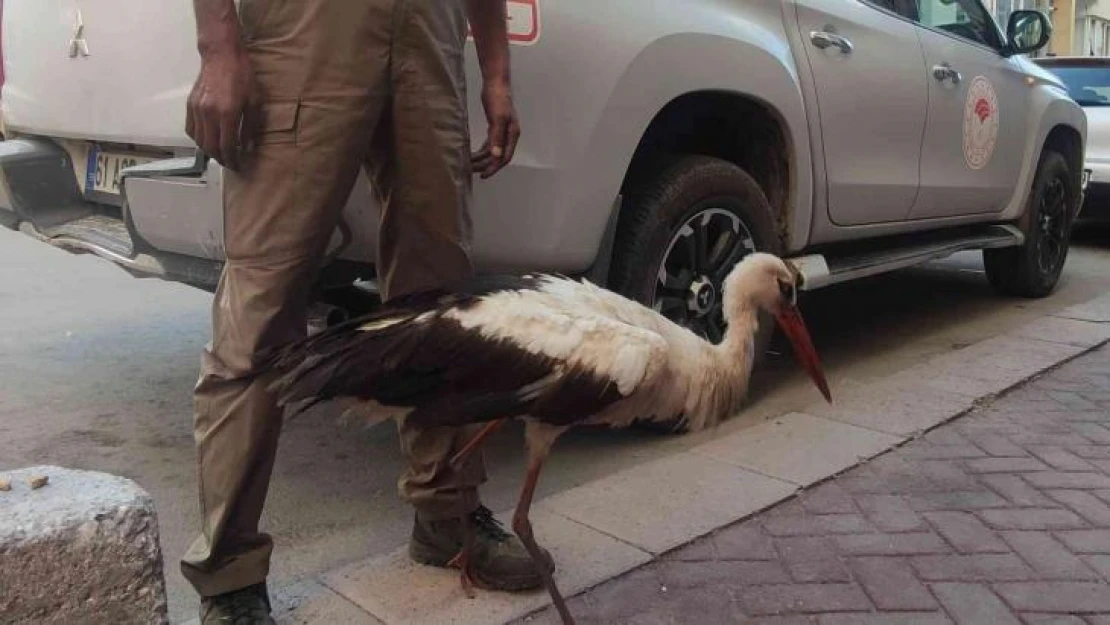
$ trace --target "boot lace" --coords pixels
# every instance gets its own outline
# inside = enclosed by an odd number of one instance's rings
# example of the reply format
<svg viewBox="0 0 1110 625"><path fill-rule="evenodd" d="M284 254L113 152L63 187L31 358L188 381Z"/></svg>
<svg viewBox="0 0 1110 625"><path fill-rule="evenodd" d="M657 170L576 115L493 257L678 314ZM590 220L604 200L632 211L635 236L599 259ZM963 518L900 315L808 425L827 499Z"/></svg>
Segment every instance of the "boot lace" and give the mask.
<svg viewBox="0 0 1110 625"><path fill-rule="evenodd" d="M507 540L512 537L504 528L503 524L493 515L492 511L484 506L481 506L472 513L471 518L478 532L498 542Z"/></svg>

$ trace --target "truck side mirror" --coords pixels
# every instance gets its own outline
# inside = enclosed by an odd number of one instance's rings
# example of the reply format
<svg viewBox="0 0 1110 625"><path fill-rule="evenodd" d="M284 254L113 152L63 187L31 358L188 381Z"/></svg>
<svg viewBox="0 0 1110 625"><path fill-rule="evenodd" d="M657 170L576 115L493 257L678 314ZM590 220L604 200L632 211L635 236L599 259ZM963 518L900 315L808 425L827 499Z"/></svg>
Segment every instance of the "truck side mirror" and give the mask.
<svg viewBox="0 0 1110 625"><path fill-rule="evenodd" d="M1048 19L1042 12L1034 10L1016 10L1010 14L1007 31L1007 45L1006 56L1029 53L1043 48L1048 43L1052 33L1052 26Z"/></svg>

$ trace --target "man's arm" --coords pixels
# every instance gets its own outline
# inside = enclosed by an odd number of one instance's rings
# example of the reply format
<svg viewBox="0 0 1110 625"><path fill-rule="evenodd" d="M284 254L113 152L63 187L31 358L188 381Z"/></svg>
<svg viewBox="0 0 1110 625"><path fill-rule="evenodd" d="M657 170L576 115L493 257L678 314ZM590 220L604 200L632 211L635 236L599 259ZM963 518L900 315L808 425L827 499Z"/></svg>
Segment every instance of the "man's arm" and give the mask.
<svg viewBox="0 0 1110 625"><path fill-rule="evenodd" d="M259 117L260 99L253 72L241 36L240 24L233 0L194 0L198 48L201 58L201 69L188 99L186 131L202 151L224 166L234 170L239 168L242 156L254 134Z"/></svg>
<svg viewBox="0 0 1110 625"><path fill-rule="evenodd" d="M520 134L520 126L512 99L511 77L505 0L467 0L468 15L475 42L483 78L482 99L489 126L488 139L482 147L473 157L474 170L481 172L483 178L488 178L496 173L512 160Z"/></svg>

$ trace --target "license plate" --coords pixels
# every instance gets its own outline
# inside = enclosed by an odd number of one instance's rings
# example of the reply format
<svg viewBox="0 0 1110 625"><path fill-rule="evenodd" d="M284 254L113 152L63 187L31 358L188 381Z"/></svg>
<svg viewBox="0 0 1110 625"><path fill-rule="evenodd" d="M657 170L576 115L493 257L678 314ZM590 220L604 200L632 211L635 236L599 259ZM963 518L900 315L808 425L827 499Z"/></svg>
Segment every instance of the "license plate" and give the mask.
<svg viewBox="0 0 1110 625"><path fill-rule="evenodd" d="M96 192L117 195L121 194L121 172L129 167L152 162L154 158L135 154L104 151L93 145L89 151L85 184L85 193Z"/></svg>

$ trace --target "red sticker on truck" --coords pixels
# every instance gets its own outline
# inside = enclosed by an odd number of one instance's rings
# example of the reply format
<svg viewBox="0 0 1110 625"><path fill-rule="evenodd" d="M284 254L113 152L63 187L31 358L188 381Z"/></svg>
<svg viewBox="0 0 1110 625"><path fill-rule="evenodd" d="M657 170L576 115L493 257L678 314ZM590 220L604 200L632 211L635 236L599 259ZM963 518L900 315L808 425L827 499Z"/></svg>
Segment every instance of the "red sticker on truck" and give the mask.
<svg viewBox="0 0 1110 625"><path fill-rule="evenodd" d="M973 170L982 169L990 162L996 145L999 131L999 109L997 96L992 84L984 76L977 76L971 82L968 89L963 124L963 144L965 157L968 167Z"/></svg>
<svg viewBox="0 0 1110 625"><path fill-rule="evenodd" d="M540 39L540 0L506 0L508 37L511 44L529 46L535 44ZM472 32L468 29L468 38L472 38Z"/></svg>

